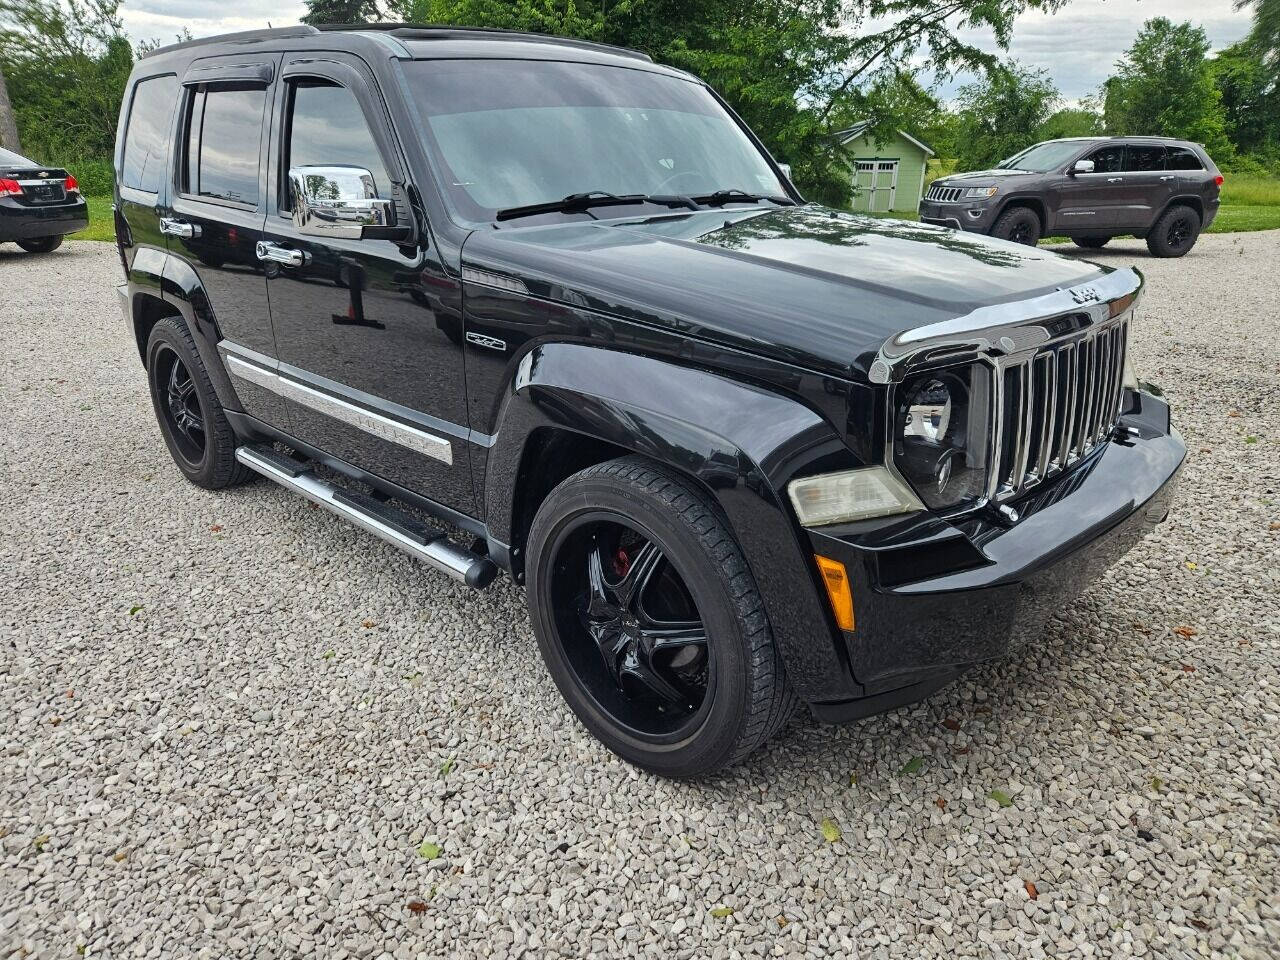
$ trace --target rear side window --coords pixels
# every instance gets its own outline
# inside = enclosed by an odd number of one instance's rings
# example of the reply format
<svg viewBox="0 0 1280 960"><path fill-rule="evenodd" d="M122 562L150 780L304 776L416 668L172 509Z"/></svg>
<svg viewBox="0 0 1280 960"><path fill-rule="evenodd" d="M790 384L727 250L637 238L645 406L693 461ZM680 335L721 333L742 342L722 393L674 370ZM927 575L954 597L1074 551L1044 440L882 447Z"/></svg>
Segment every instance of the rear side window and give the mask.
<svg viewBox="0 0 1280 960"><path fill-rule="evenodd" d="M121 182L124 186L152 193L157 193L164 178L172 113L177 98L178 82L174 75L145 79L135 86L125 129L125 140L122 161Z"/></svg>
<svg viewBox="0 0 1280 960"><path fill-rule="evenodd" d="M383 161L356 97L348 88L319 81L295 85L289 122L288 154L285 165L285 170L297 166L354 166L370 171L379 197L389 197L389 178ZM287 204L288 191L282 191L282 199Z"/></svg>
<svg viewBox="0 0 1280 960"><path fill-rule="evenodd" d="M186 161L186 193L256 206L258 199L260 148L266 90L260 87L242 89L214 87L198 89L193 98L188 129Z"/></svg>
<svg viewBox="0 0 1280 960"><path fill-rule="evenodd" d="M1127 161L1126 170L1133 172L1146 172L1163 170L1165 159L1165 147L1156 145L1130 145L1127 149Z"/></svg>
<svg viewBox="0 0 1280 960"><path fill-rule="evenodd" d="M1168 170L1204 170L1203 164L1194 151L1184 147L1170 147L1168 151Z"/></svg>

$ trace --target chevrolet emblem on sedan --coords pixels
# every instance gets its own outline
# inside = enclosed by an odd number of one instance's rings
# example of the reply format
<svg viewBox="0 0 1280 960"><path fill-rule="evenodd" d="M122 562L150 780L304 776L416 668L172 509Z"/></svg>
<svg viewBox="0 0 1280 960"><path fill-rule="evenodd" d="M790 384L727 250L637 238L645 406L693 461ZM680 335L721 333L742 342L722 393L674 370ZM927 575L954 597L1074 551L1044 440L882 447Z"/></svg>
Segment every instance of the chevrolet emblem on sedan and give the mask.
<svg viewBox="0 0 1280 960"><path fill-rule="evenodd" d="M807 203L755 136L700 79L629 50L537 35L437 27L330 28L299 26L180 43L150 52L134 66L119 127L114 202L124 280L117 289L127 335L136 346L161 432L178 472L209 491L264 477L420 560L429 585L484 589L501 575L524 587L533 634L550 677L580 723L619 756L659 775L694 778L737 763L762 746L802 706L825 722L845 722L923 699L974 666L1036 646L1044 624L1167 515L1186 450L1163 399L1139 385L1129 347L1144 288L1141 275L946 226L866 217ZM948 218L969 201L937 201Z"/></svg>

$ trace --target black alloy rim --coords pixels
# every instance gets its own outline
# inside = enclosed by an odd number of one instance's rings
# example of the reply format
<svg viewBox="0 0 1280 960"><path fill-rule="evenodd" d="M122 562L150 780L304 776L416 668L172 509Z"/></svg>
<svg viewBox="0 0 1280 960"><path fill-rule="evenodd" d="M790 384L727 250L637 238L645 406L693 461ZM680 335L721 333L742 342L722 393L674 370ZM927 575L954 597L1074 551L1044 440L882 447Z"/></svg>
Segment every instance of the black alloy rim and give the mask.
<svg viewBox="0 0 1280 960"><path fill-rule="evenodd" d="M155 357L154 382L167 429L183 459L193 467L198 467L204 459L206 444L205 420L199 396L192 376L182 359L170 348L166 346L160 349Z"/></svg>
<svg viewBox="0 0 1280 960"><path fill-rule="evenodd" d="M1167 235L1167 241L1172 248L1179 248L1185 246L1191 236L1191 225L1186 217L1178 217L1170 224Z"/></svg>
<svg viewBox="0 0 1280 960"><path fill-rule="evenodd" d="M1010 239L1020 244L1029 245L1034 243L1032 227L1026 221L1015 223Z"/></svg>
<svg viewBox="0 0 1280 960"><path fill-rule="evenodd" d="M623 518L608 512L582 517L562 530L555 546L550 601L556 624L556 641L579 686L614 725L635 738L656 743L669 743L685 738L705 719L715 690L714 659L704 621L683 578L655 541Z"/></svg>

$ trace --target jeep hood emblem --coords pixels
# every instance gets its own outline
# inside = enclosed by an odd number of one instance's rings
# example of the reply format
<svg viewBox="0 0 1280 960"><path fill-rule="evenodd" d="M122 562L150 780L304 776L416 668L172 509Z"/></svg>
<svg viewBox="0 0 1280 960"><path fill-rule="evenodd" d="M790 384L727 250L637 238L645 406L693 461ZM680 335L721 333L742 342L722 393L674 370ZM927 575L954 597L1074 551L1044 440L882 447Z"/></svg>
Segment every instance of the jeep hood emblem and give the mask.
<svg viewBox="0 0 1280 960"><path fill-rule="evenodd" d="M1078 304L1083 304L1097 302L1102 299L1101 295L1097 289L1091 286L1087 286L1072 289L1070 293L1074 301Z"/></svg>

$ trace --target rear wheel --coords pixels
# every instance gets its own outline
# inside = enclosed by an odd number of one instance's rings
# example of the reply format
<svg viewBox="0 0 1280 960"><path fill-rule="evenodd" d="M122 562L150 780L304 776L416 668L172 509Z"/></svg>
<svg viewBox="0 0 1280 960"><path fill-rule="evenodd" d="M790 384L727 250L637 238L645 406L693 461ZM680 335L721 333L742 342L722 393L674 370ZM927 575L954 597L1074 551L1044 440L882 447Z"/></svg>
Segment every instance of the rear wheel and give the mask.
<svg viewBox="0 0 1280 960"><path fill-rule="evenodd" d="M573 712L605 745L625 759L658 774L677 777L703 775L739 761L766 741L789 716L795 705L757 588L737 543L713 501L679 476L638 457L629 457L587 468L555 488L540 508L529 535L528 602L541 653L551 675Z"/></svg>
<svg viewBox="0 0 1280 960"><path fill-rule="evenodd" d="M1146 238L1149 250L1154 256L1164 258L1174 258L1183 256L1196 244L1202 223L1197 212L1189 206L1173 206L1162 215Z"/></svg>
<svg viewBox="0 0 1280 960"><path fill-rule="evenodd" d="M236 438L218 400L190 333L181 317L168 317L156 322L149 336L146 354L149 387L161 431L175 463L190 481L207 489L219 489L249 480L253 473L235 459Z"/></svg>
<svg viewBox="0 0 1280 960"><path fill-rule="evenodd" d="M1101 236L1097 237L1081 237L1073 238L1073 243L1078 246L1085 249L1100 249L1106 246L1112 238L1108 236Z"/></svg>
<svg viewBox="0 0 1280 960"><path fill-rule="evenodd" d="M991 231L992 236L1021 244L1035 246L1041 237L1042 226L1038 215L1028 207L1015 207L1008 210L998 218Z"/></svg>
<svg viewBox="0 0 1280 960"><path fill-rule="evenodd" d="M30 253L49 253L60 247L63 241L62 235L47 237L33 238L16 241L19 247Z"/></svg>

